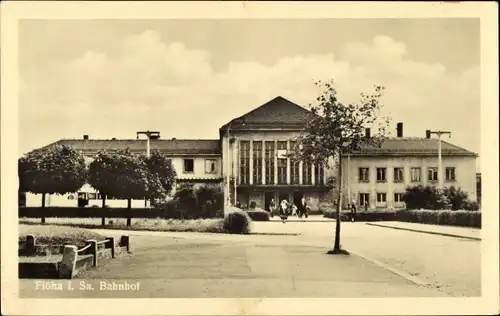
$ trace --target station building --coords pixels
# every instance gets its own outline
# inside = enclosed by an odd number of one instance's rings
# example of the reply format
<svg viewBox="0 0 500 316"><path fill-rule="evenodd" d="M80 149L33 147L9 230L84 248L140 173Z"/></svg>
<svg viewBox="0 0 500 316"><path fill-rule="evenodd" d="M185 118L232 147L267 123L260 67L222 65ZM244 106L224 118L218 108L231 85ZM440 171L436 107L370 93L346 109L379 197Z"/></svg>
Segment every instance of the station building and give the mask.
<svg viewBox="0 0 500 316"><path fill-rule="evenodd" d="M310 111L282 97L278 97L231 121L219 128L219 139L204 140L153 139L149 142L151 150L159 150L170 157L177 172L177 186L184 183L221 186L224 190L225 200L247 206L254 201L258 207L267 209L271 199L278 201L285 200L298 202L303 196L313 211L332 208L341 182L343 183L343 205L353 201L360 206L368 205L369 210L405 207L400 198L408 185L438 185L438 140L422 137L404 137L401 122L398 128L398 136L385 141L380 148L365 147L343 159L343 179L337 179L337 167L331 160L327 166L292 161L288 155L294 147L294 142L313 115ZM477 154L442 140L443 177L445 186L459 187L466 191L471 199L476 199L476 179L475 162ZM129 148L132 152L141 153L146 152L146 140L92 139L85 135L82 139L63 139L47 146L59 144L69 145L82 152L89 162L97 152L104 149L113 150ZM73 195L50 197L46 206L77 205L78 196L87 198L89 206L100 206L99 193L87 185ZM27 206L41 205L41 198L28 193ZM108 200L109 207L126 206L126 201ZM133 201L133 206L144 207L144 200Z"/></svg>

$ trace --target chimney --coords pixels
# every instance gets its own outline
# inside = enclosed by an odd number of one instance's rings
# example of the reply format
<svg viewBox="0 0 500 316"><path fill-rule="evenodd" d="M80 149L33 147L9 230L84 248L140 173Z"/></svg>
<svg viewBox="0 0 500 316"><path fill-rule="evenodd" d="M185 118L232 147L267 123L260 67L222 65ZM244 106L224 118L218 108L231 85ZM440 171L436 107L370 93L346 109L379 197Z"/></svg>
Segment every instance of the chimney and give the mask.
<svg viewBox="0 0 500 316"><path fill-rule="evenodd" d="M370 128L366 128L365 131L365 137L370 138L371 136L370 132Z"/></svg>
<svg viewBox="0 0 500 316"><path fill-rule="evenodd" d="M430 130L426 130L426 138L429 139L431 138L431 131Z"/></svg>
<svg viewBox="0 0 500 316"><path fill-rule="evenodd" d="M403 137L403 124L404 123L400 122L398 123L397 124L397 137L399 138Z"/></svg>
<svg viewBox="0 0 500 316"><path fill-rule="evenodd" d="M89 135L83 135L83 139L86 140L90 139L89 138Z"/></svg>

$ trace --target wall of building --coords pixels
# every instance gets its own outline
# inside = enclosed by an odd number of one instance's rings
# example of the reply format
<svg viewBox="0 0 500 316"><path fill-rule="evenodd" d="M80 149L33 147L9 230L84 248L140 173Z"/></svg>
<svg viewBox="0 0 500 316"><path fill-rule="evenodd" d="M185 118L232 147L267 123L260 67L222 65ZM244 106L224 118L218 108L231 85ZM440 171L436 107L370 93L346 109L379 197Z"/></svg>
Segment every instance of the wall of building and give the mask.
<svg viewBox="0 0 500 316"><path fill-rule="evenodd" d="M438 186L440 182L428 180L428 168L438 168L438 157L351 157L348 165L347 159L343 159L344 172L342 180L345 186L343 192L344 197L343 204L353 200L359 205L359 193L369 193L370 197L370 209L377 208L376 197L376 193L387 193L387 204L378 204L378 207L383 208L391 207L396 209L404 207L404 203L396 203L394 200L394 193L404 193L407 186L422 184L423 186L430 185ZM467 192L471 200L476 200L476 186L475 157L443 157L443 178L445 174L445 167L455 167L455 181L444 181L445 187L453 186L458 187ZM411 182L410 171L412 167L421 167L421 182ZM359 168L369 168L370 182L364 183L359 181ZM386 177L387 181L382 183L377 182L376 168L386 168ZM394 168L403 168L404 172L403 182L399 183L394 182ZM350 186L350 198L348 195L348 186Z"/></svg>
<svg viewBox="0 0 500 316"><path fill-rule="evenodd" d="M177 173L177 179L205 179L209 180L220 179L221 175L221 167L222 165L220 156L195 156L187 157L171 157L173 166ZM78 197L75 191L74 195L74 199L69 199L72 194L58 195L46 195L46 207L55 206L78 207ZM26 193L26 206L31 207L42 206L42 195L38 194ZM127 207L127 200L107 199L105 204L109 207ZM193 172L184 172L184 159L194 159L194 168ZM206 172L205 166L206 159L215 159L215 173ZM98 192L88 184L86 184L77 192L91 193L91 197ZM149 203L142 200L132 200L132 207L149 207ZM89 199L89 203L87 207L91 207L95 206L102 207L102 200L94 199ZM216 186L221 184L207 182L209 183L196 182L197 187L207 184ZM87 164L91 163L93 158L86 155L85 160ZM175 192L175 186L170 194L170 198Z"/></svg>

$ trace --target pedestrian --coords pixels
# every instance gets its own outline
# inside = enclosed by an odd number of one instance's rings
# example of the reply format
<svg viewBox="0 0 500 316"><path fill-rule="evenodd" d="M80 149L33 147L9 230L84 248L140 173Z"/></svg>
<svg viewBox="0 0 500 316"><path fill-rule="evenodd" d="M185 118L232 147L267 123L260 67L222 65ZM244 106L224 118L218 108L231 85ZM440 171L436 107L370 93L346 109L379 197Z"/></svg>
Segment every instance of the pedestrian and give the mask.
<svg viewBox="0 0 500 316"><path fill-rule="evenodd" d="M301 201L300 216L298 217L302 218L302 216L305 216L305 218L308 218L309 206L308 206L305 198L303 197L302 197Z"/></svg>
<svg viewBox="0 0 500 316"><path fill-rule="evenodd" d="M276 204L274 200L275 199L271 199L269 206L269 208L270 216L273 217L276 209Z"/></svg>
<svg viewBox="0 0 500 316"><path fill-rule="evenodd" d="M284 199L280 204L280 217L283 223L285 223L285 221L288 217L288 203L286 199Z"/></svg>
<svg viewBox="0 0 500 316"><path fill-rule="evenodd" d="M356 205L354 200L353 199L351 206L351 221L354 222L355 222L356 216Z"/></svg>
<svg viewBox="0 0 500 316"><path fill-rule="evenodd" d="M291 216L298 216L298 209L296 205L294 204L296 203L291 202L291 208L290 206L291 212Z"/></svg>

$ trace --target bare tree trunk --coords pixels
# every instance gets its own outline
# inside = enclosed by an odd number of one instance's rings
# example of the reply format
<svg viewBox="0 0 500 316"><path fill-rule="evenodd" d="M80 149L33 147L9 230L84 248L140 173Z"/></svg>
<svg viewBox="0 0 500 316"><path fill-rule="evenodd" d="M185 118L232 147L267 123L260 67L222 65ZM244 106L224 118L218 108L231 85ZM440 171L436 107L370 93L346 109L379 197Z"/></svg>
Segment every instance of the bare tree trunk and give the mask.
<svg viewBox="0 0 500 316"><path fill-rule="evenodd" d="M102 194L102 205L103 213L105 208L106 202L106 198L105 194ZM105 216L102 216L101 221L101 225L104 226L105 226Z"/></svg>
<svg viewBox="0 0 500 316"><path fill-rule="evenodd" d="M130 215L131 209L131 199L129 199L131 198L127 199L127 226L131 226L131 219Z"/></svg>
<svg viewBox="0 0 500 316"><path fill-rule="evenodd" d="M343 190L342 183L343 183L342 178L343 174L342 169L342 157L343 156L339 155L339 169L338 173L339 177L339 193L337 198L336 221L336 226L335 235L334 246L332 250L328 251L328 254L344 254L344 252L341 248L340 242L341 220L341 213L342 205L341 207L342 197L342 188Z"/></svg>
<svg viewBox="0 0 500 316"><path fill-rule="evenodd" d="M45 208L45 201L46 193L42 193L42 208ZM45 218L44 214L43 214L42 215L41 219L41 223L44 224L45 222ZM42 213L44 212L44 210L42 210Z"/></svg>

